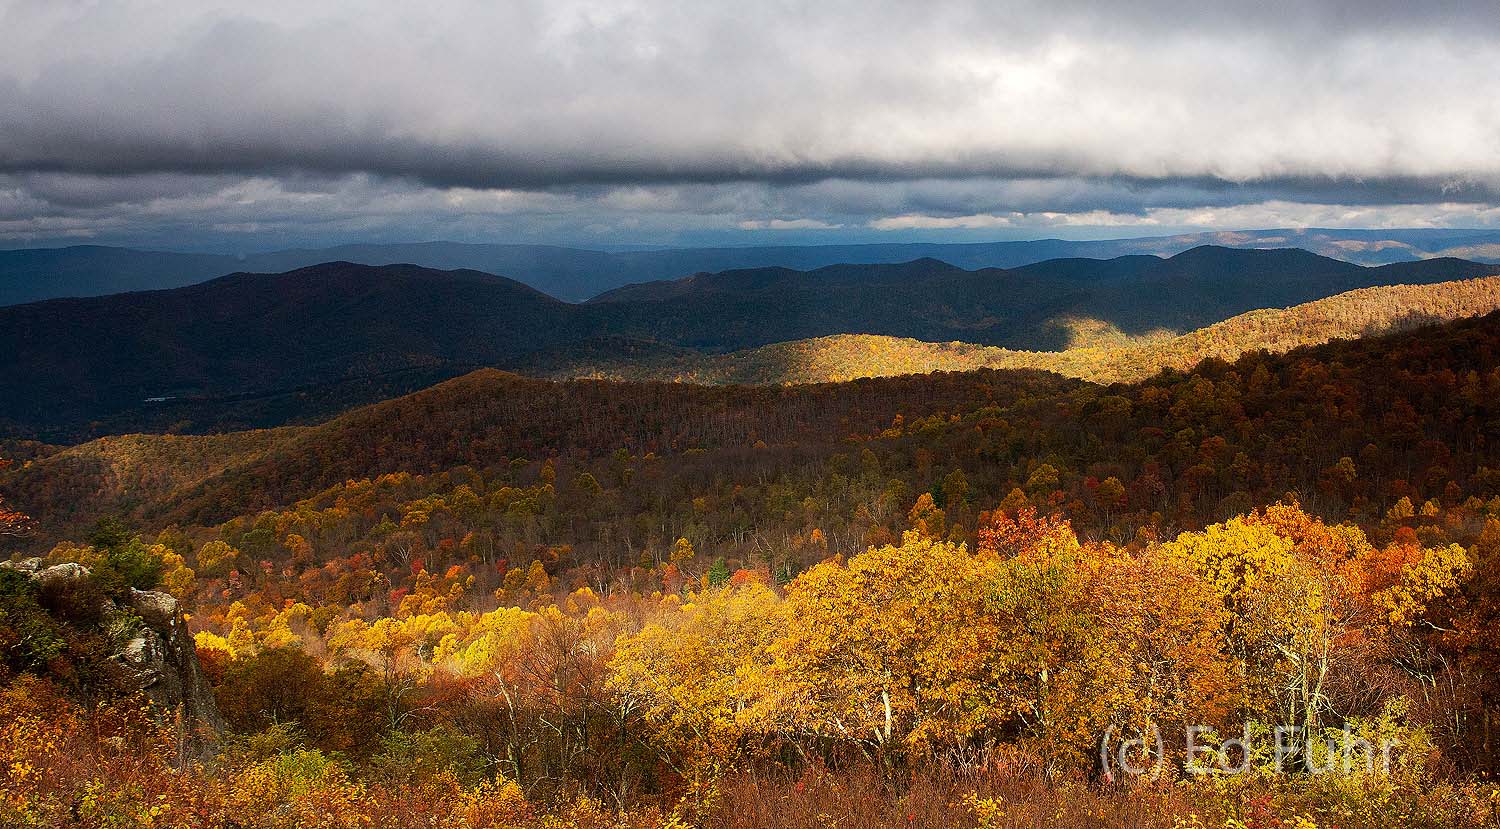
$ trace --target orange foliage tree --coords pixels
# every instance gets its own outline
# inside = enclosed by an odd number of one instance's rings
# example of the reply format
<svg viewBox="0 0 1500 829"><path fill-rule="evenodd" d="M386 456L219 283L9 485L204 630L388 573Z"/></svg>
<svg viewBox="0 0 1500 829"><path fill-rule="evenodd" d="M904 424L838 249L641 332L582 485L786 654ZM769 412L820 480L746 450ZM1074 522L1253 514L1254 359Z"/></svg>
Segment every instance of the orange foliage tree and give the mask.
<svg viewBox="0 0 1500 829"><path fill-rule="evenodd" d="M35 528L32 519L23 513L9 507L5 502L4 498L0 496L0 538L18 538L30 535ZM0 471L12 465L12 462L6 459L0 459Z"/></svg>

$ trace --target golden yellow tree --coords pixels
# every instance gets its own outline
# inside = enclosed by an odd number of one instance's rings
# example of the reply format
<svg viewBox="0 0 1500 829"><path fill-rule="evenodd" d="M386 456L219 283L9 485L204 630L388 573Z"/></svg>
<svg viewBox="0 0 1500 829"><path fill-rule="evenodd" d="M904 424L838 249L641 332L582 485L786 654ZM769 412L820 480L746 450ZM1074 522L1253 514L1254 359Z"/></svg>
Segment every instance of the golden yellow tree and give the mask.
<svg viewBox="0 0 1500 829"><path fill-rule="evenodd" d="M1358 671L1362 662L1388 649L1383 641L1424 613L1430 601L1453 589L1468 574L1469 564L1463 550L1455 546L1424 551L1411 544L1377 551L1357 527L1327 525L1292 504L1278 504L1163 544L1161 554L1190 566L1215 589L1227 612L1224 630L1228 652L1237 660L1245 684L1247 713L1317 733L1334 704L1329 695L1338 671Z"/></svg>
<svg viewBox="0 0 1500 829"><path fill-rule="evenodd" d="M844 562L834 560L817 565L794 580L786 597L787 633L769 648L774 662L756 714L763 726L790 734L847 741L873 755L891 750L922 749L939 742L959 740L984 728L993 718L995 689L984 682L983 662L996 637L984 609L986 591L996 566L996 557L970 554L964 546L936 541L915 531L906 533L901 544L873 548Z"/></svg>
<svg viewBox="0 0 1500 829"><path fill-rule="evenodd" d="M653 741L666 761L686 775L694 764L722 763L733 757L751 726L748 714L757 693L764 690L761 673L770 646L783 632L786 620L783 603L773 591L755 581L740 586L706 590L679 604L672 596L637 632L620 638L610 669L609 687L634 711L639 712L651 729Z"/></svg>

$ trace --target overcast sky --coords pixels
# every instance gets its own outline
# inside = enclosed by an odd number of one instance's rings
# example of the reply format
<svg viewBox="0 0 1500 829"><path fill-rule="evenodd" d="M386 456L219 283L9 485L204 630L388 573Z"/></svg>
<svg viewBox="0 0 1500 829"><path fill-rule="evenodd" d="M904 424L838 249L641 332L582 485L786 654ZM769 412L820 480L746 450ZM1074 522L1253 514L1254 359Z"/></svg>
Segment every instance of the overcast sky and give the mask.
<svg viewBox="0 0 1500 829"><path fill-rule="evenodd" d="M360 240L539 241L590 244L660 244L1127 236L1196 228L1500 226L1500 2L1299 1L1295 2L731 2L285 2L0 0L0 248L85 241L248 250Z"/></svg>

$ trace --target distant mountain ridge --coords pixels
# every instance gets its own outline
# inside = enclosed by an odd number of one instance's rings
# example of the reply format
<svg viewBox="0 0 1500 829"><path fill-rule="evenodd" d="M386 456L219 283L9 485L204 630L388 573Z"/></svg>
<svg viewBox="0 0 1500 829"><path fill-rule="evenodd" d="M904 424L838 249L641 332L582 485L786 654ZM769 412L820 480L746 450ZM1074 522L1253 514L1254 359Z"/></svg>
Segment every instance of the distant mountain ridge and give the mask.
<svg viewBox="0 0 1500 829"><path fill-rule="evenodd" d="M545 372L579 355L627 347L646 359L663 348L718 353L837 334L875 334L933 342L958 341L1030 351L1056 351L1076 346L1115 347L1177 335L1259 308L1288 306L1371 285L1424 284L1500 273L1500 266L1446 259L1367 268L1294 250L1265 251L1202 247L1165 259L1135 256L1112 260L1058 260L1012 269L966 270L931 259L888 265L839 265L808 272L782 268L724 272L671 284L637 287L596 302L570 305L508 278L471 270L437 271L410 265L370 266L337 261L277 275L235 274L186 288L0 307L0 436L64 439L133 431L222 431L320 420L356 405L404 394L482 366Z"/></svg>
<svg viewBox="0 0 1500 829"><path fill-rule="evenodd" d="M301 248L240 256L143 250L92 245L57 248L0 250L0 306L66 297L83 297L180 287L235 272L278 273L336 260L369 265L412 264L438 269L471 269L508 276L565 301L578 302L626 285L685 277L696 273L781 266L802 271L837 264L893 264L931 257L964 269L1013 268L1059 258L1111 259L1131 255L1169 256L1206 244L1242 248L1295 247L1358 264L1375 265L1447 256L1500 263L1500 230L1403 229L1393 230L1275 229L1084 241L1052 239L970 243L892 243L681 248L616 252L553 245L434 242L342 245L324 248Z"/></svg>
<svg viewBox="0 0 1500 829"><path fill-rule="evenodd" d="M1443 258L1368 268L1294 249L1246 250L1204 246L1169 257L1131 256L1108 260L1063 259L1009 269L966 270L930 258L896 265L837 265L806 272L774 268L703 274L669 283L648 283L611 291L583 307L607 312L618 321L610 332L711 351L728 351L834 334L863 333L905 337L932 342L960 341L1025 350L1057 350L1091 343L1079 341L1077 321L1098 321L1128 338L1183 333L1257 308L1290 306L1365 286L1442 282L1500 273L1500 266Z"/></svg>
<svg viewBox="0 0 1500 829"><path fill-rule="evenodd" d="M508 363L532 348L571 340L572 307L512 280L475 271L437 271L409 266L372 267L347 263L331 263L277 275L235 274L185 288L83 299L56 300L0 309L0 349L11 355L0 367L0 418L25 424L69 421L61 412L92 418L143 407L171 410L179 398L233 399L361 383L347 392L349 400L406 393L479 366ZM289 420L332 413L347 407L342 401L329 410L292 403ZM395 378L389 382L369 384L376 378Z"/></svg>
<svg viewBox="0 0 1500 829"><path fill-rule="evenodd" d="M1098 383L1136 382L1165 369L1189 370L1205 359L1232 360L1249 351L1285 352L1294 348L1407 330L1419 326L1500 312L1500 275L1453 282L1363 288L1283 309L1259 309L1177 336L1164 336L1112 345L1091 345L1059 351L1021 351L963 342L930 342L871 334L843 334L779 343L719 355L666 347L654 352L640 349L628 356L584 352L572 364L546 366L542 373L557 378L589 378L636 381L651 380L704 384L775 385L846 382L854 379L984 369L1038 369Z"/></svg>

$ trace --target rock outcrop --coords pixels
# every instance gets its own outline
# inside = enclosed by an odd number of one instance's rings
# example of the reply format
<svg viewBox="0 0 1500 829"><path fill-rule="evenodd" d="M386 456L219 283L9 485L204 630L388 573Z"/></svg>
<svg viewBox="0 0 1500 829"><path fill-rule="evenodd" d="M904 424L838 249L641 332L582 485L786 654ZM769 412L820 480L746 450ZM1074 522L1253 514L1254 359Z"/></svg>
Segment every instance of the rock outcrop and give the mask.
<svg viewBox="0 0 1500 829"><path fill-rule="evenodd" d="M140 617L145 624L115 658L135 674L137 687L164 713L172 712L181 723L184 748L192 754L201 755L216 741L223 728L223 723L197 656L194 641L174 598L166 593L130 589L129 605Z"/></svg>
<svg viewBox="0 0 1500 829"><path fill-rule="evenodd" d="M127 612L139 618L140 624L130 629L130 637L110 658L127 680L128 689L141 692L150 700L162 721L176 724L179 730L179 752L184 759L205 757L212 750L223 730L223 722L197 656L195 644L176 599L167 593L131 589L121 602L105 599L102 615L108 618ZM0 566L25 573L44 590L87 579L92 575L86 566L71 562L48 566L36 558L13 562L0 562Z"/></svg>

